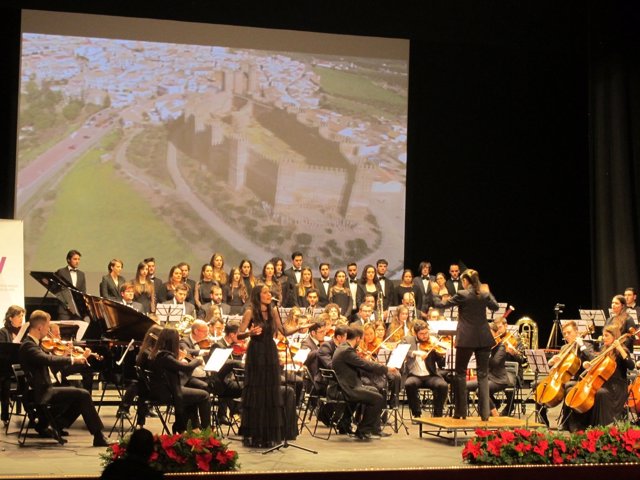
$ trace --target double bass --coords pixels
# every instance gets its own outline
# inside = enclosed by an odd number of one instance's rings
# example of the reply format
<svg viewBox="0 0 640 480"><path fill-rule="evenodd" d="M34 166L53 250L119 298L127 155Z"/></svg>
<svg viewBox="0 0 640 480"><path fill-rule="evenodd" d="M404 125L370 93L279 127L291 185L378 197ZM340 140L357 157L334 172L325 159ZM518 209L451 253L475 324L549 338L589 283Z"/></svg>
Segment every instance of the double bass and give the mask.
<svg viewBox="0 0 640 480"><path fill-rule="evenodd" d="M581 366L581 362L576 349L577 343L575 339L574 341L564 346L558 354L560 360L551 370L548 376L537 385L534 397L536 403L552 408L560 404L564 398L564 385L577 373ZM593 332L590 328L580 336L585 336Z"/></svg>
<svg viewBox="0 0 640 480"><path fill-rule="evenodd" d="M612 344L601 352L597 357L592 360L589 368L583 373L582 377L575 386L570 389L565 399L565 404L572 409L580 413L584 413L590 410L594 405L596 393L613 374L616 370L617 364L614 356L616 345ZM627 338L637 334L636 329L630 329L630 332L620 336L618 339L618 343Z"/></svg>

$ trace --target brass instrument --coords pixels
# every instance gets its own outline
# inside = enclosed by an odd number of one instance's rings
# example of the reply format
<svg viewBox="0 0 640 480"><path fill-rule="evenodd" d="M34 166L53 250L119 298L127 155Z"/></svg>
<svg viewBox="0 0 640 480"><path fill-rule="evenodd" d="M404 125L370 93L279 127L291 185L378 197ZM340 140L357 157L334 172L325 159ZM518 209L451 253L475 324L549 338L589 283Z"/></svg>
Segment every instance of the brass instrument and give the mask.
<svg viewBox="0 0 640 480"><path fill-rule="evenodd" d="M523 317L514 324L518 328L519 336L526 349L533 350L538 349L538 328L537 323L528 317Z"/></svg>
<svg viewBox="0 0 640 480"><path fill-rule="evenodd" d="M184 315L181 320L176 326L176 328L181 336L187 333L190 333L192 325L195 321L195 318L191 315Z"/></svg>
<svg viewBox="0 0 640 480"><path fill-rule="evenodd" d="M380 289L377 298L376 306L377 314L377 320L380 320L384 321L384 302L383 298L384 294Z"/></svg>

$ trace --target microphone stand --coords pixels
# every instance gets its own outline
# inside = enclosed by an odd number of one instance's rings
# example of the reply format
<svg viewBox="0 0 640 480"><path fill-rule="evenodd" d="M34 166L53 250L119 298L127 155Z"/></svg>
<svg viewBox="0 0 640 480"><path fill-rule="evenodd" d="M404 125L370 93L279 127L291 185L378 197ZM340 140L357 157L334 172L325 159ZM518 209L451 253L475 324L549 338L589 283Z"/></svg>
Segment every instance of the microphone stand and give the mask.
<svg viewBox="0 0 640 480"><path fill-rule="evenodd" d="M277 450L290 447L296 448L310 453L317 454L317 451L288 442L288 429L289 425L288 404L287 400L289 396L288 360L289 358L294 359L291 355L290 344L286 336L286 331L283 331L284 339L284 343L286 348L285 352L284 373L285 382L284 383L285 389L283 397L283 413L284 435L284 440L279 444L261 453L264 455ZM294 387L291 388L295 397L295 384L294 382ZM294 371L291 372L295 375ZM295 406L294 408L294 414L295 412ZM295 398L294 399L294 405L295 403Z"/></svg>
<svg viewBox="0 0 640 480"><path fill-rule="evenodd" d="M548 341L547 345L547 349L555 348L559 347L558 336L562 334L562 327L559 319L559 315L563 312L562 308L566 307L563 304L557 303L554 308L555 317L550 335Z"/></svg>

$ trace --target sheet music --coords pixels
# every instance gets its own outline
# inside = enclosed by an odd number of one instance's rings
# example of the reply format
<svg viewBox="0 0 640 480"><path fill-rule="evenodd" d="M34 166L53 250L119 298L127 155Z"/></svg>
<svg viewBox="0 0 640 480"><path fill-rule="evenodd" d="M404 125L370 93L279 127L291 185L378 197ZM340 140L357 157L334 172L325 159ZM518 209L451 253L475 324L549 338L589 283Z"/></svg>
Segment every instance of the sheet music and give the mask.
<svg viewBox="0 0 640 480"><path fill-rule="evenodd" d="M14 337L13 343L21 343L22 340L29 326L29 322L25 322L21 327L18 333L15 338Z"/></svg>
<svg viewBox="0 0 640 480"><path fill-rule="evenodd" d="M392 351L387 364L388 367L391 368L401 369L405 359L410 347L408 343L407 344L401 343Z"/></svg>
<svg viewBox="0 0 640 480"><path fill-rule="evenodd" d="M159 322L174 323L180 322L184 313L184 305L162 304L156 304L156 315Z"/></svg>
<svg viewBox="0 0 640 480"><path fill-rule="evenodd" d="M541 349L534 350L526 349L525 348L524 352L527 359L529 365L532 371L540 375L549 375L550 370L546 356L545 350Z"/></svg>
<svg viewBox="0 0 640 480"><path fill-rule="evenodd" d="M436 334L441 331L453 332L457 331L457 326L458 322L451 320L440 320L436 321L428 321L430 332Z"/></svg>
<svg viewBox="0 0 640 480"><path fill-rule="evenodd" d="M293 362L296 363L303 364L305 363L308 356L311 352L312 351L308 348L302 348L297 351L297 352L293 357Z"/></svg>
<svg viewBox="0 0 640 480"><path fill-rule="evenodd" d="M212 351L210 357L205 366L204 369L206 371L218 372L233 352L233 348L217 348Z"/></svg>
<svg viewBox="0 0 640 480"><path fill-rule="evenodd" d="M581 320L586 320L591 321L592 319L597 327L603 327L606 321L606 318L604 310L600 310L596 309L595 310L585 309L579 309L579 312Z"/></svg>
<svg viewBox="0 0 640 480"><path fill-rule="evenodd" d="M77 327L75 338L71 340L77 341L81 341L86 333L89 323L85 321L79 320L59 320L55 321L51 321L52 324L58 324L60 327L65 326L73 326Z"/></svg>

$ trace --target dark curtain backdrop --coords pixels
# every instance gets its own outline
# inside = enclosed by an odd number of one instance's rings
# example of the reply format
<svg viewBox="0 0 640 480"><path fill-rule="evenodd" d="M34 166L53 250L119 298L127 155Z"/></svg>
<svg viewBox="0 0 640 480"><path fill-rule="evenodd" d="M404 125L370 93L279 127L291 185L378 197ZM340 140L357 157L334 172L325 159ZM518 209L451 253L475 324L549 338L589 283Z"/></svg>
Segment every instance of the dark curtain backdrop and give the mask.
<svg viewBox="0 0 640 480"><path fill-rule="evenodd" d="M592 129L593 244L594 273L593 296L595 305L607 305L614 294L621 293L628 286L639 287L638 259L640 250L640 55L638 27L640 19L638 7L630 2L594 2L592 12L593 24L591 42L591 86L590 90Z"/></svg>

